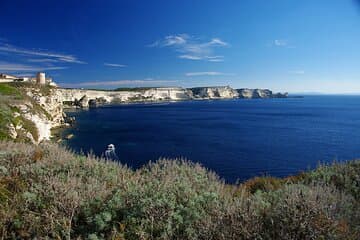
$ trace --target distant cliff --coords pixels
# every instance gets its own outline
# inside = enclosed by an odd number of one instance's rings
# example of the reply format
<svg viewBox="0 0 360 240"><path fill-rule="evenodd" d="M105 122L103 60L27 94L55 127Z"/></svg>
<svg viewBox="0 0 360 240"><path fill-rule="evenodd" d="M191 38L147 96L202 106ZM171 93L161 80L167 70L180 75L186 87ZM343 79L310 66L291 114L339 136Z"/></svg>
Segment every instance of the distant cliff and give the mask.
<svg viewBox="0 0 360 240"><path fill-rule="evenodd" d="M288 94L289 93L273 93L271 90L267 89L252 89L245 88L241 89L237 89L237 91L239 95L238 97L241 98L251 98L249 99L256 98L287 98Z"/></svg>
<svg viewBox="0 0 360 240"><path fill-rule="evenodd" d="M100 103L115 103L138 102L144 102L157 101L172 100L176 101L183 100L188 100L193 99L192 92L187 89L179 87L173 87L171 88L165 87L163 88L134 89L118 90L114 91L98 90L72 89L58 89L58 91L62 96L64 103L68 105L74 105L84 107L86 107Z"/></svg>
<svg viewBox="0 0 360 240"><path fill-rule="evenodd" d="M238 98L239 96L237 90L232 88L228 86L221 86L219 87L202 87L192 88L188 89L193 92L193 98L198 99L227 99Z"/></svg>
<svg viewBox="0 0 360 240"><path fill-rule="evenodd" d="M58 93L62 96L63 102L68 105L84 107L94 106L103 103L117 103L140 102L163 101L199 100L212 99L225 99L248 98L287 98L287 93L274 93L270 90L266 89L234 89L228 86L219 86L217 87L203 87L189 88L173 87L151 88L118 89L113 91L99 90L71 89L58 89Z"/></svg>

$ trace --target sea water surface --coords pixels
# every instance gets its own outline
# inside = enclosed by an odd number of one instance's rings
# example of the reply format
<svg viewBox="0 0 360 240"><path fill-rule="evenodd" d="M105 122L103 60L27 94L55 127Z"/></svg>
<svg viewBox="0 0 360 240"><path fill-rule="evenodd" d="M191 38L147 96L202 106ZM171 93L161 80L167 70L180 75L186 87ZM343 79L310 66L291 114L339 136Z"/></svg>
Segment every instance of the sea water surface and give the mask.
<svg viewBox="0 0 360 240"><path fill-rule="evenodd" d="M133 104L104 106L87 110L71 110L66 113L77 118L76 124L71 128L65 130L64 134L74 133L74 137L65 143L76 151L88 152L92 151L99 156L103 155L108 144L114 144L120 161L134 168L140 167L150 160L156 160L161 157L172 158L185 158L201 164L215 172L222 178L231 183L244 180L259 175L285 176L315 167L321 162L343 161L360 157L360 96L307 96L303 98L273 99L263 99L171 102L167 103Z"/></svg>

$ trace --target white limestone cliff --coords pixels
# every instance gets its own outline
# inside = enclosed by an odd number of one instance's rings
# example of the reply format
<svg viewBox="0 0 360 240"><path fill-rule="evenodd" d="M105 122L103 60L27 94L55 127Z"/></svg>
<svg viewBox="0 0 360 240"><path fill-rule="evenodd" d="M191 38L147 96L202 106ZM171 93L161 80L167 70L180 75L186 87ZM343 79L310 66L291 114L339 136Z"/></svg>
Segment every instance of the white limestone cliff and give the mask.
<svg viewBox="0 0 360 240"><path fill-rule="evenodd" d="M8 126L10 137L17 138L19 131L25 132L26 137L31 141L36 144L51 138L51 129L60 126L65 123L65 115L63 111L64 107L71 105L78 107L84 107L95 106L99 103L120 103L139 102L162 101L174 101L212 99L258 98L275 98L287 97L287 94L278 93L274 94L270 90L264 89L234 89L228 86L222 86L218 87L203 87L191 88L171 87L132 89L114 91L98 90L72 89L51 88L45 93L38 87L23 88L30 100L12 104L18 111L14 117L21 116L23 119L32 122L37 131L26 131L22 124Z"/></svg>
<svg viewBox="0 0 360 240"><path fill-rule="evenodd" d="M250 99L257 98L285 98L287 97L287 93L276 93L274 94L271 90L267 89L253 89L243 88L241 89L237 89L239 96L239 98L246 98Z"/></svg>
<svg viewBox="0 0 360 240"><path fill-rule="evenodd" d="M89 104L96 104L98 102L104 103L135 102L158 101L166 100L170 101L189 100L193 99L197 100L206 99L223 99L246 98L274 98L285 97L288 95L279 93L273 94L269 89L234 89L228 86L221 86L219 87L200 87L185 89L187 88L175 87L149 88L147 89L137 89L113 91L99 90L71 89L58 89L58 93L62 96L63 101L81 107L89 107Z"/></svg>
<svg viewBox="0 0 360 240"><path fill-rule="evenodd" d="M63 102L69 102L80 101L85 95L88 100L93 99L103 99L106 103L117 102L147 101L173 100L187 100L192 98L191 93L186 89L178 87L171 88L151 88L143 90L139 90L135 89L130 91L117 91L95 90L73 89L60 89L56 90L62 95Z"/></svg>
<svg viewBox="0 0 360 240"><path fill-rule="evenodd" d="M236 98L239 96L238 92L234 89L228 86L222 86L220 87L204 87L192 88L190 89L193 93L194 98L207 99L223 99Z"/></svg>
<svg viewBox="0 0 360 240"><path fill-rule="evenodd" d="M29 87L21 89L28 98L26 98L20 101L15 101L10 105L16 110L13 114L13 118L18 120L12 122L8 127L10 133L9 137L15 139L19 136L22 135L30 141L37 144L45 140L50 140L51 136L51 129L60 126L64 123L64 117L62 97L58 92L57 89L49 89L49 92L45 94L38 87Z"/></svg>

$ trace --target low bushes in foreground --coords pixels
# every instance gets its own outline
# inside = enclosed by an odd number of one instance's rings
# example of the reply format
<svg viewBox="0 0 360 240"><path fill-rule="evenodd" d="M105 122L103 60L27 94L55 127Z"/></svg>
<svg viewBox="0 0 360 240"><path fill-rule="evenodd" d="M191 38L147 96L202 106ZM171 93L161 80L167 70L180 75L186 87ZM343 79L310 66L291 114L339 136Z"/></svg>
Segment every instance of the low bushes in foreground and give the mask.
<svg viewBox="0 0 360 240"><path fill-rule="evenodd" d="M267 177L257 177L237 186L227 185L214 174L198 164L183 160L169 160L163 159L134 171L123 165L90 156L76 155L65 149L53 144L45 144L38 146L20 143L0 142L0 239L30 239L34 238L67 239L359 239L360 235L359 193L360 185L360 160L328 166L321 166L317 170L294 177L282 179Z"/></svg>

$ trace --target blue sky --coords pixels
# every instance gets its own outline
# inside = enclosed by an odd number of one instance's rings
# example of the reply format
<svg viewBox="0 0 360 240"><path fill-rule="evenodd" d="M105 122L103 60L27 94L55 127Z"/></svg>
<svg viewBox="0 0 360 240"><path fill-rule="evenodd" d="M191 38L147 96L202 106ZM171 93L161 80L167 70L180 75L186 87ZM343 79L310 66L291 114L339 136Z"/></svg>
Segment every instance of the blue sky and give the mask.
<svg viewBox="0 0 360 240"><path fill-rule="evenodd" d="M224 0L220 1L204 0L186 0L178 1L166 0L66 1L36 1L0 0L0 72L28 75L40 71L45 71L63 86L74 87L108 88L142 86L180 86L189 87L196 86L229 85L234 87L269 88L276 91L340 93L360 93L360 2L355 0L275 0L271 1L259 0Z"/></svg>

